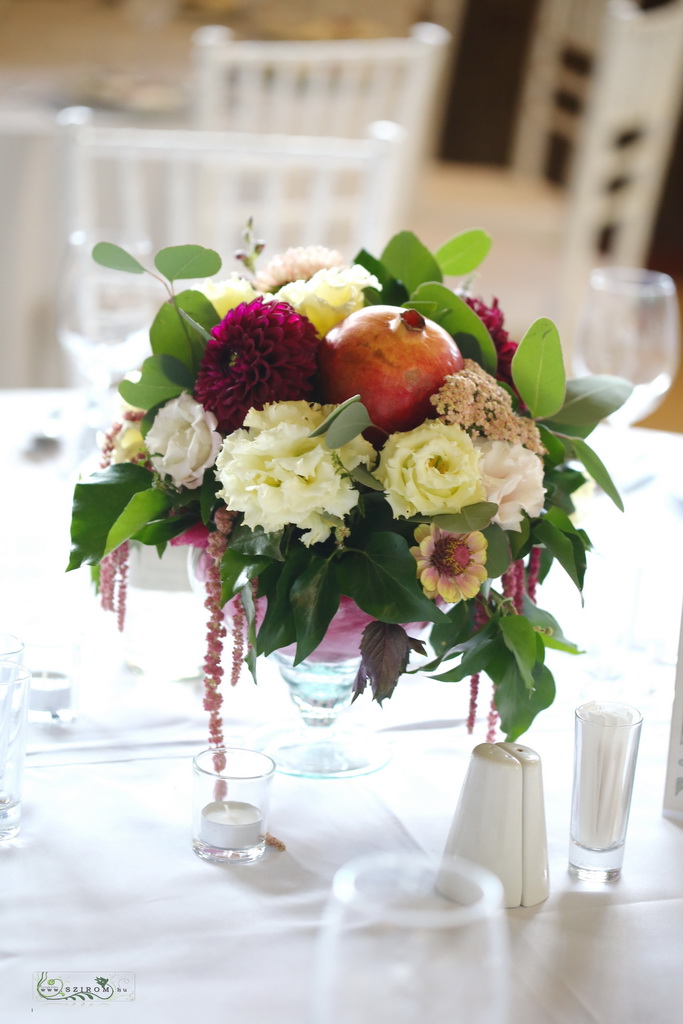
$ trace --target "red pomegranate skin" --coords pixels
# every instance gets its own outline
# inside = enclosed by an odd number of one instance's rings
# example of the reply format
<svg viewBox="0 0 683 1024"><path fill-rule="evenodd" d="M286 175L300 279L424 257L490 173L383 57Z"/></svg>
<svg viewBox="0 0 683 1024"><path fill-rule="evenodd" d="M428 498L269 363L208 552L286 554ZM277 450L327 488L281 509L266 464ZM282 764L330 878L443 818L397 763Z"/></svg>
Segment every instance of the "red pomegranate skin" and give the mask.
<svg viewBox="0 0 683 1024"><path fill-rule="evenodd" d="M317 350L324 403L338 404L358 394L374 424L387 433L411 430L435 414L430 398L441 386L446 376L462 369L463 358L456 344L447 331L414 310L384 305L367 306L350 315L333 328L321 342Z"/></svg>

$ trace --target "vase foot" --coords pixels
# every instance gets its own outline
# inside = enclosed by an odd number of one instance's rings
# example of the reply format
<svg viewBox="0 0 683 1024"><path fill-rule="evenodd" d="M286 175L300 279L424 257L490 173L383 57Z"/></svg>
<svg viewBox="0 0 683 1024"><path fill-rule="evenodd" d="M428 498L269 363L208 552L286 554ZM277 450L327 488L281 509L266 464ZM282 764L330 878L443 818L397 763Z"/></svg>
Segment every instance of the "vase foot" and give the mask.
<svg viewBox="0 0 683 1024"><path fill-rule="evenodd" d="M250 747L267 753L275 762L277 771L286 774L311 778L341 778L369 774L382 768L390 758L390 750L388 744L374 733L360 729L354 730L335 729L333 733L312 740L308 734L296 725L262 729L247 737Z"/></svg>

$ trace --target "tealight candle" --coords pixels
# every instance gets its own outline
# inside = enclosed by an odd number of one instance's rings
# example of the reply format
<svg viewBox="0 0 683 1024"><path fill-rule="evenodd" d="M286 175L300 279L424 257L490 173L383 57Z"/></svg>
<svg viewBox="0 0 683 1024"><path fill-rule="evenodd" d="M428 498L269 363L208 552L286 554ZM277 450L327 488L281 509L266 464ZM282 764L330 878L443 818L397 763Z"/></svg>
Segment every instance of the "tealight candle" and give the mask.
<svg viewBox="0 0 683 1024"><path fill-rule="evenodd" d="M70 708L72 701L72 691L70 679L64 673L48 671L33 672L30 695L30 709L39 712L47 712L51 714L58 714L61 710Z"/></svg>
<svg viewBox="0 0 683 1024"><path fill-rule="evenodd" d="M241 801L215 801L206 805L201 812L200 839L211 846L221 849L243 849L255 846L262 840L262 817L260 809L252 804Z"/></svg>

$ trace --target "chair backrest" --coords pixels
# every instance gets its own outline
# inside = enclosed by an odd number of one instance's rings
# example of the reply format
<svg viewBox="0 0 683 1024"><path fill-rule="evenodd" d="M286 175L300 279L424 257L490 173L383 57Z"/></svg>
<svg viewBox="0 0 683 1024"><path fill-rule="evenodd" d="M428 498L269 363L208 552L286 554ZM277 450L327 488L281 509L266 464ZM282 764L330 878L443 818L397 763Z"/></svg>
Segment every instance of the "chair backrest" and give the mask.
<svg viewBox="0 0 683 1024"><path fill-rule="evenodd" d="M135 128L94 125L88 108L70 108L60 112L68 234L77 230L98 239L147 240L154 248L191 242L215 248L225 258L242 245L242 233L248 218L253 217L255 233L266 241L268 256L290 246L317 244L337 249L348 259L362 246L376 252L399 225L396 217L398 158L405 132L389 121L372 124L365 139L322 138L185 129Z"/></svg>
<svg viewBox="0 0 683 1024"><path fill-rule="evenodd" d="M363 136L369 123L387 119L406 128L408 143L404 152L404 187L411 187L418 164L433 146L442 104L437 101L452 37L450 31L439 25L426 22L413 25L409 37L312 41L265 41L235 40L232 31L222 26L203 26L193 34L194 91L193 108L194 125L201 128L308 135Z"/></svg>
<svg viewBox="0 0 683 1024"><path fill-rule="evenodd" d="M633 266L646 266L651 237L683 100L683 0L642 11L625 0L611 0L606 9L600 45L600 56L577 144L576 155L569 181L570 191L562 273L563 288L570 294L574 283L586 285L589 270L599 262Z"/></svg>

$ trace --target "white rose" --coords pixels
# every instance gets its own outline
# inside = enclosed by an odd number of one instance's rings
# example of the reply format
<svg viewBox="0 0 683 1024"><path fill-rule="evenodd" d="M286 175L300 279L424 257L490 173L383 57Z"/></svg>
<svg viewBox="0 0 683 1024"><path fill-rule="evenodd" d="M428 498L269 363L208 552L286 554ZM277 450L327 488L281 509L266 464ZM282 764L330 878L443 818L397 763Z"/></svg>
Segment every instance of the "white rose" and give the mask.
<svg viewBox="0 0 683 1024"><path fill-rule="evenodd" d="M221 319L226 316L227 312L244 302L248 303L254 300L259 293L255 289L249 280L234 272L227 278L220 281L207 280L196 289L203 293L213 305Z"/></svg>
<svg viewBox="0 0 683 1024"><path fill-rule="evenodd" d="M226 437L216 462L216 474L223 489L218 493L230 510L244 512L244 522L252 529L260 526L267 532L276 532L291 523L304 530L302 541L307 545L324 541L357 503L358 495L347 476L340 471L323 437L310 438L311 431L320 424L334 407L295 401L269 404L262 411L250 410L242 427ZM360 436L336 451L345 469L352 469L360 463L371 465L374 458L374 448Z"/></svg>
<svg viewBox="0 0 683 1024"><path fill-rule="evenodd" d="M479 454L475 449L469 435L458 425L429 420L413 430L391 434L381 453L379 466L375 474L385 488L387 498L395 517L452 512L459 512L464 506L485 500L486 495L478 471Z"/></svg>
<svg viewBox="0 0 683 1024"><path fill-rule="evenodd" d="M285 285L272 297L277 301L287 302L299 313L307 317L313 324L322 338L342 319L366 305L362 288L371 287L380 288L377 278L360 265L355 264L350 267L334 267L321 269L306 281L298 281Z"/></svg>
<svg viewBox="0 0 683 1024"><path fill-rule="evenodd" d="M499 440L475 440L475 446L481 454L479 468L486 492L487 500L498 504L498 511L492 520L506 530L520 532L523 510L531 517L540 515L543 507L545 491L543 484L543 463L540 457L521 445Z"/></svg>
<svg viewBox="0 0 683 1024"><path fill-rule="evenodd" d="M162 475L170 476L175 486L195 489L201 485L204 471L214 464L221 441L221 435L216 431L217 421L215 415L208 411L187 392L183 392L180 396L167 402L158 412L146 437L146 442L154 468Z"/></svg>

